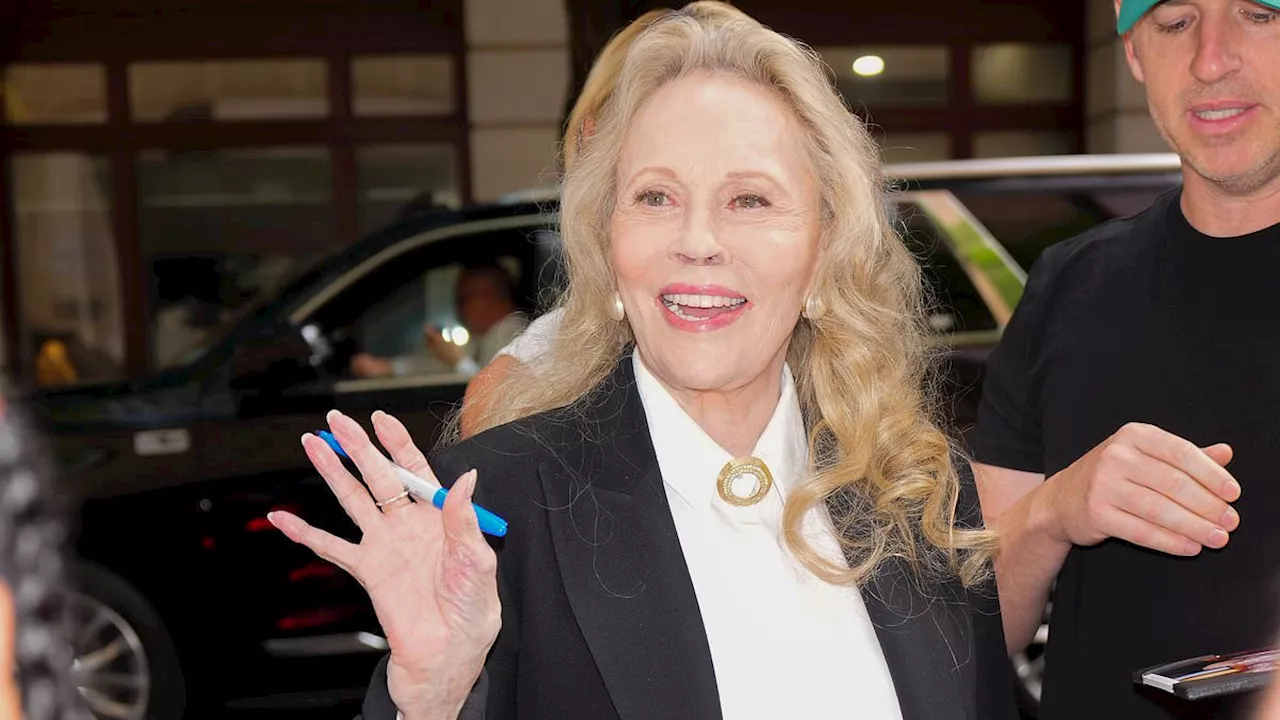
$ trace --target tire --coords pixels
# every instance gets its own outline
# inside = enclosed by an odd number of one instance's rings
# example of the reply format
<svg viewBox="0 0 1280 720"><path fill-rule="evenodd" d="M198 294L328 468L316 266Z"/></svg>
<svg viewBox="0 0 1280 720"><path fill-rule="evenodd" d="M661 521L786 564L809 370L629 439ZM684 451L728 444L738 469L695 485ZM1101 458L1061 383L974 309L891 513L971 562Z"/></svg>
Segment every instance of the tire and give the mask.
<svg viewBox="0 0 1280 720"><path fill-rule="evenodd" d="M95 564L79 561L69 567L73 587L69 600L72 642L76 660L75 673L77 685L89 708L99 720L178 720L182 719L186 698L186 687L175 646L159 615L143 595L118 576ZM118 678L130 678L122 683Z"/></svg>

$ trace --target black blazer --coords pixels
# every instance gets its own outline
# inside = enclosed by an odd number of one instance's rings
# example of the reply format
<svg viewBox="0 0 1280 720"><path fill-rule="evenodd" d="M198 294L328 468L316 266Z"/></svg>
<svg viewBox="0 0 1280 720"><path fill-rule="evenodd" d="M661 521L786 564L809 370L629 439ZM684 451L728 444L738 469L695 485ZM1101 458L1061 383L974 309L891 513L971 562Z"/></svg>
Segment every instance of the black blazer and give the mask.
<svg viewBox="0 0 1280 720"><path fill-rule="evenodd" d="M714 671L698 604L681 549L628 355L599 387L576 405L492 429L433 456L432 467L448 483L471 467L479 469L475 501L509 520L509 536L497 541L503 625L481 679L463 711L462 718L550 718L646 720L685 718L707 720L722 717ZM897 562L889 562L861 592L890 669L905 720L999 720L1016 718L1013 679L994 589L972 593L955 584L919 589ZM397 714L386 687L385 658L375 671L363 708L364 720L392 720ZM979 517L976 493L965 462L960 464L967 481L961 503L969 524ZM858 697L848 696L849 717L857 717Z"/></svg>

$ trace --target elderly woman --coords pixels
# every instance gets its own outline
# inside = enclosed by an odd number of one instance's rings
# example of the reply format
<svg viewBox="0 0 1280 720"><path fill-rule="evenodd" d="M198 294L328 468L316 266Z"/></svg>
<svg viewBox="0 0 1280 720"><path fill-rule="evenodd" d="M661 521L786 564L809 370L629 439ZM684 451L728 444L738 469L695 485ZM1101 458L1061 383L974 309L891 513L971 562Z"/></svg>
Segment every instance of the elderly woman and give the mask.
<svg viewBox="0 0 1280 720"><path fill-rule="evenodd" d="M549 363L512 368L479 423L486 430L426 460L396 420L376 412L375 433L398 464L424 477L456 478L442 510L406 497L392 466L353 419L331 412L329 426L359 469L368 493L324 441L307 434L304 449L364 534L356 545L279 511L270 518L284 533L352 573L367 590L392 649L372 680L365 718L718 718L838 717L927 719L1016 717L998 607L989 573L990 538L977 525L976 494L931 418L922 391L925 350L919 269L889 224L874 142L843 106L813 54L745 17L712 22L697 3L656 20L633 40L614 91L564 181L561 222L570 281ZM511 529L504 539L486 543L468 500L506 517Z"/></svg>

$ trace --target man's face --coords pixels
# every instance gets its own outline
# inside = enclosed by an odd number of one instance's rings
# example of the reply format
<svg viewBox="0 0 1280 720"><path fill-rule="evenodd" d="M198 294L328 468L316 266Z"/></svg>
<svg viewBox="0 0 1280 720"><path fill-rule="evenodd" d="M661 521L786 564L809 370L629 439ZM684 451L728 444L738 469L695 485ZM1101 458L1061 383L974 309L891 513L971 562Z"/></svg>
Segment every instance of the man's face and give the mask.
<svg viewBox="0 0 1280 720"><path fill-rule="evenodd" d="M1232 194L1251 193L1276 182L1280 175L1280 11L1248 0L1168 0L1149 11L1125 38L1129 64L1136 78L1145 85L1151 115L1163 136L1192 170Z"/></svg>
<svg viewBox="0 0 1280 720"><path fill-rule="evenodd" d="M490 278L477 274L464 273L459 280L456 298L458 316L464 326L473 333L483 333L494 321L494 315L501 312L497 309L502 303L498 292Z"/></svg>

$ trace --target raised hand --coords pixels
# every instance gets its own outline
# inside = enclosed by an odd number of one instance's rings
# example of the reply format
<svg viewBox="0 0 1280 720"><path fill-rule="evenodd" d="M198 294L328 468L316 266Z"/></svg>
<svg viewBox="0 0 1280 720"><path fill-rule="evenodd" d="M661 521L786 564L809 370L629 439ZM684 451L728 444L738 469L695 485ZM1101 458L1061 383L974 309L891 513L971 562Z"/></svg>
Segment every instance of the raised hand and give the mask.
<svg viewBox="0 0 1280 720"><path fill-rule="evenodd" d="M1225 468L1233 456L1231 447L1221 444L1203 448L1155 426L1135 423L1125 426L1078 461L1047 480L1042 504L1060 542L1092 546L1111 536L1169 554L1188 556L1198 554L1203 547L1222 548L1241 520L1230 504L1240 496L1240 485Z"/></svg>
<svg viewBox="0 0 1280 720"><path fill-rule="evenodd" d="M388 686L393 701L406 719L455 717L482 670L485 659L502 623L496 579L496 556L483 537L470 504L477 476L474 470L458 478L441 509L404 496L404 488L389 463L358 423L334 410L327 417L330 430L358 468L369 490L348 472L332 449L321 439L309 433L301 438L306 454L363 535L356 545L312 526L289 512L273 512L267 517L285 535L350 573L366 589L389 643ZM423 478L434 480L433 472L401 423L389 415L377 411L372 420L379 439L398 464Z"/></svg>

